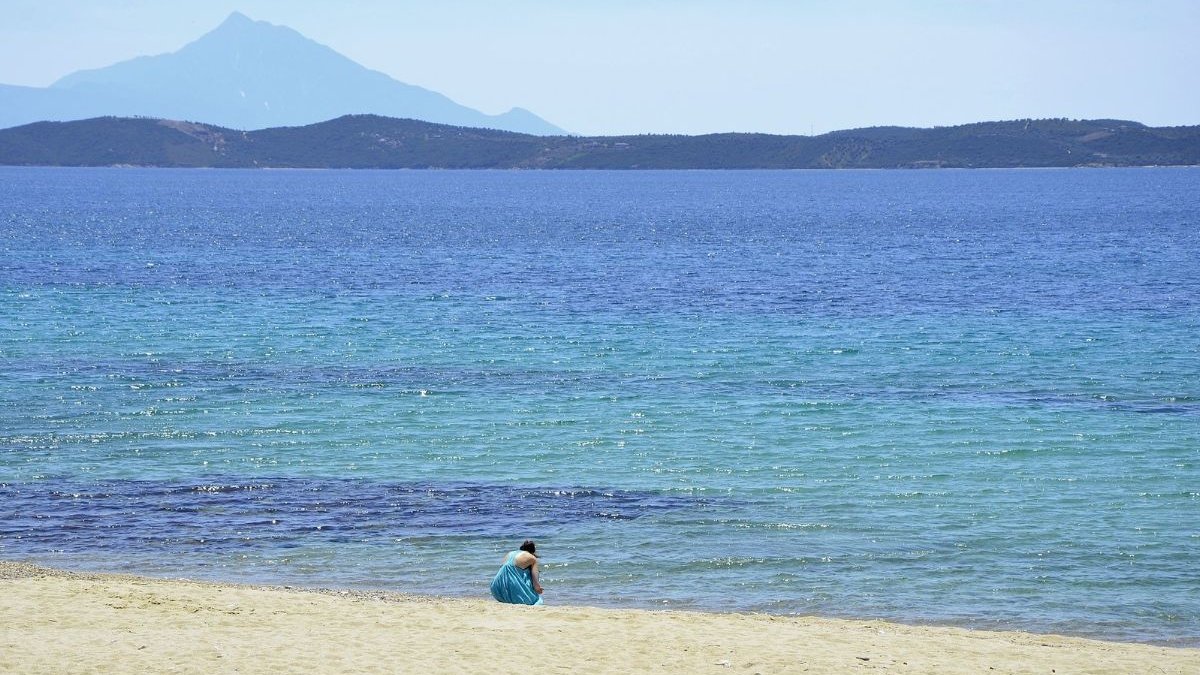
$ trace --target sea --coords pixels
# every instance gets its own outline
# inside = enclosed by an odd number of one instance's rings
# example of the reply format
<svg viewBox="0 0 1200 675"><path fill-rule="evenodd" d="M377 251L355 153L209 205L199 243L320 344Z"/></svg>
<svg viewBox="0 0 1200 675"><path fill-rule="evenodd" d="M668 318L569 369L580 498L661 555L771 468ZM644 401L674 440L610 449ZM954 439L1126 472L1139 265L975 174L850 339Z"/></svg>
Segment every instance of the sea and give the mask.
<svg viewBox="0 0 1200 675"><path fill-rule="evenodd" d="M67 568L235 582L482 597L505 554L529 537L539 544L547 604L874 618L910 623L1043 632L1193 647L1200 641L1200 168L821 171L470 171L210 170L0 167L0 558Z"/></svg>

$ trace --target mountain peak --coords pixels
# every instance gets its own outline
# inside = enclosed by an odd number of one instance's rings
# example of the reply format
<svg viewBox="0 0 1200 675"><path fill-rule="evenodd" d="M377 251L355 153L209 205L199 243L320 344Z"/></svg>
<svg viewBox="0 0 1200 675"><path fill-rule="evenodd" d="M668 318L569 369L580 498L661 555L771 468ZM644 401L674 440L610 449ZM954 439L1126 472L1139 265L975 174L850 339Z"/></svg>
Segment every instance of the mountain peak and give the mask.
<svg viewBox="0 0 1200 675"><path fill-rule="evenodd" d="M312 41L290 28L251 18L244 14L234 11L223 22L184 48L199 43L218 41L254 42L268 40L286 35L293 39L308 42Z"/></svg>
<svg viewBox="0 0 1200 675"><path fill-rule="evenodd" d="M225 20L221 25L233 25L250 23L254 23L254 21L244 14L238 11L233 11Z"/></svg>
<svg viewBox="0 0 1200 675"><path fill-rule="evenodd" d="M267 21L254 19L238 11L234 11L220 24L207 34L227 32L233 31L242 32L255 29L264 30L285 31L300 36L298 32L285 26L274 24Z"/></svg>

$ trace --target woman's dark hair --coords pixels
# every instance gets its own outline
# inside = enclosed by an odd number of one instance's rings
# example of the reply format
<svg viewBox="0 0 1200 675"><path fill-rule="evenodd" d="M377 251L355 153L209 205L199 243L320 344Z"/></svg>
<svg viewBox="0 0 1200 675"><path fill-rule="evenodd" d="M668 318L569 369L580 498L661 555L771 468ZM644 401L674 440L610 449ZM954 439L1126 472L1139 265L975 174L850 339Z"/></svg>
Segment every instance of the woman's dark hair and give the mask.
<svg viewBox="0 0 1200 675"><path fill-rule="evenodd" d="M525 540L520 547L520 550L528 552L536 556L535 543L533 540Z"/></svg>

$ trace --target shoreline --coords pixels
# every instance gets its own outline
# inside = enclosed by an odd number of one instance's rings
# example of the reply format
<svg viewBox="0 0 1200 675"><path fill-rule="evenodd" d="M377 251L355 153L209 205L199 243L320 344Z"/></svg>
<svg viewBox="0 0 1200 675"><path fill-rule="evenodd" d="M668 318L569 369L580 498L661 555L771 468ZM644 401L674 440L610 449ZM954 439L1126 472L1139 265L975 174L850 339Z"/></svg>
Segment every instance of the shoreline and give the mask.
<svg viewBox="0 0 1200 675"><path fill-rule="evenodd" d="M508 167L384 167L334 166L285 166L281 165L229 166L146 164L0 164L1 169L59 169L182 170L267 172L314 172L337 171L372 172L463 172L467 173L504 172L555 172L570 173L591 171L608 173L693 172L744 172L753 171L776 172L899 172L922 171L1022 171L1066 170L1146 169L1199 169L1200 164L1089 164L1067 165L991 166L900 166L878 167L807 167L647 168L626 167L616 168Z"/></svg>
<svg viewBox="0 0 1200 675"><path fill-rule="evenodd" d="M1053 636L1120 645L1124 644L1200 651L1200 635L1151 638L1126 638L1102 631L1049 626L1021 625L1013 621L987 621L978 617L937 619L833 612L787 613L743 607L720 608L699 604L646 603L626 598L598 599L559 603L553 596L548 606L593 609L600 611L625 611L659 613L685 613L718 616L741 615L767 616L785 620L799 618L852 622L871 622L915 628L962 630L974 633L1006 633ZM188 576L186 572L176 574L135 570L121 571L88 566L61 566L36 558L0 558L0 583L16 570L26 570L17 574L74 577L115 577L157 582L177 582L222 587L230 587L380 599L421 601L436 600L492 603L485 580L475 591L451 592L425 589L417 593L360 583L340 583L321 580L321 586L299 581L249 578L240 579L217 575ZM550 596L556 595L551 587Z"/></svg>
<svg viewBox="0 0 1200 675"><path fill-rule="evenodd" d="M525 607L504 605L485 599L420 596L393 592L250 585L61 570L0 560L0 672L260 672L474 672L502 667L531 667L558 672L838 672L874 669L911 673L1048 672L1200 672L1200 649L1112 642L1066 636L889 623L884 621L670 610L619 609L578 606Z"/></svg>

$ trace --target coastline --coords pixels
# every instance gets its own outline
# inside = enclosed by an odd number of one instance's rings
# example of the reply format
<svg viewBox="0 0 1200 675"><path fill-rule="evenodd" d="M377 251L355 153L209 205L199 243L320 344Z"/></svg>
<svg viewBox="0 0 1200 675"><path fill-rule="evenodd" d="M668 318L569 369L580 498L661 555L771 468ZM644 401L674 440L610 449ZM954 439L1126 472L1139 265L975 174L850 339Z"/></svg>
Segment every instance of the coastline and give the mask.
<svg viewBox="0 0 1200 675"><path fill-rule="evenodd" d="M0 672L43 673L74 672L476 672L498 668L534 668L556 672L834 672L880 670L907 673L1059 673L1200 672L1200 650L1034 634L895 624L882 621L563 606L536 608L502 605L487 599L442 598L383 592L270 587L56 570L23 563L0 561Z"/></svg>

